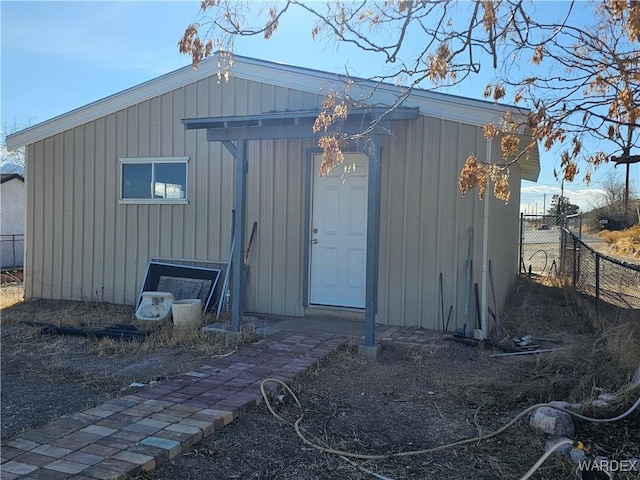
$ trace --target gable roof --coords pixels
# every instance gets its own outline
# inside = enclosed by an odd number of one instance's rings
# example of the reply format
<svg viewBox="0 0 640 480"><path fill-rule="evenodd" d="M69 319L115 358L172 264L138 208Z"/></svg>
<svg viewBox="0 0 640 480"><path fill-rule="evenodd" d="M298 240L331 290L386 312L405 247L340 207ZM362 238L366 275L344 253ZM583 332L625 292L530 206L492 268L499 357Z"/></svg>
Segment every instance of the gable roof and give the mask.
<svg viewBox="0 0 640 480"><path fill-rule="evenodd" d="M7 148L11 150L27 145L163 94L170 91L218 74L218 60L214 57L203 61L197 69L187 66L35 125L6 137ZM234 55L230 72L232 77L274 85L315 94L328 93L330 89L343 88L347 77L326 72ZM514 108L479 100L414 88L402 106L419 108L421 114L471 125L483 126L501 117L506 111ZM396 102L399 94L406 93L406 88L368 80L355 82L350 90L350 95L355 99L359 93L369 103L380 105L391 105ZM536 148L534 154L527 160L519 162L523 179L536 181L540 170L538 152Z"/></svg>
<svg viewBox="0 0 640 480"><path fill-rule="evenodd" d="M24 178L22 175L18 174L1 174L0 177L0 184L3 184L10 181L15 179L24 182Z"/></svg>

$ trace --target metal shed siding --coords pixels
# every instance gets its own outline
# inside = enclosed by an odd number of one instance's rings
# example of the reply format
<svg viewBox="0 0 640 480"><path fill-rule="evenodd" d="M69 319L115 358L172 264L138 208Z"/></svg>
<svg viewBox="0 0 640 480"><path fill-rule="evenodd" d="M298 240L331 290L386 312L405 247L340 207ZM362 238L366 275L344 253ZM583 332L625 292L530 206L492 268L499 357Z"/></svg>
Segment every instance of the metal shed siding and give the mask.
<svg viewBox="0 0 640 480"><path fill-rule="evenodd" d="M184 131L181 118L250 114L277 110L318 108L323 97L237 78L221 84L212 76L27 146L29 217L27 228L27 297L66 298L134 304L149 257L192 258L220 262L228 259L233 202L234 168L232 157L221 144L207 142L205 131ZM483 207L475 191L462 198L456 185L460 169L470 152L483 157L487 145L480 128L424 116L413 122L394 122L392 135L384 137L382 147L382 185L379 265L378 322L441 329L442 318L453 304L450 329L461 327L465 321L465 307L470 299L470 319L474 317L473 291L469 289L468 258L470 228L473 224L473 283L481 284ZM316 145L314 140L274 140L248 143L247 232L255 220L259 226L251 255L246 301L247 310L290 315L303 315L303 241L305 184L306 180L305 151ZM188 205L119 205L119 157L189 156ZM506 206L494 199L490 201L488 257L492 259L498 302L502 304L517 269L517 200ZM512 173L512 198L519 199L519 175ZM443 275L444 313L440 306L440 271Z"/></svg>
<svg viewBox="0 0 640 480"><path fill-rule="evenodd" d="M491 195L489 199L490 203L488 256L492 261L492 266L496 295L496 300L499 309L507 301L509 292L518 274L519 231L520 191L521 186L519 165L515 164L511 168L509 183L511 192L511 201L507 204ZM493 161L496 162L500 160L500 149L495 146L492 151ZM489 297L490 306L493 300Z"/></svg>
<svg viewBox="0 0 640 480"><path fill-rule="evenodd" d="M423 116L416 121L394 123L392 136L383 142L383 164L381 210L378 321L396 325L417 325L427 328L441 328L440 285L439 274L443 272L445 319L450 305L454 306L450 327L462 326L468 287L467 259L469 246L470 225L474 224L474 282L480 282L482 223L481 203L471 194L461 198L457 185L458 175L467 156L471 153L484 154L486 146L480 128Z"/></svg>
<svg viewBox="0 0 640 480"><path fill-rule="evenodd" d="M189 117L251 114L274 110L317 108L322 97L236 78L219 84L217 78L213 77L183 87L29 145L27 149L29 215L28 234L26 297L64 298L134 304L150 257L194 258L218 261L228 259L234 179L233 160L221 144L206 142L206 132L185 132L180 119ZM304 149L314 144L310 142L264 142L250 145L250 185L260 184L259 190L251 187L248 195L249 223L257 217L260 225L252 261L263 262L253 270L248 295L248 307L280 313L301 314L301 248ZM145 205L119 204L119 157L186 156L190 158L188 175L189 203L185 205ZM271 150L270 158L258 160L257 155ZM271 198L271 210L262 204ZM262 179L264 172L270 172L270 180Z"/></svg>
<svg viewBox="0 0 640 480"><path fill-rule="evenodd" d="M316 146L313 140L275 140L249 143L248 153L247 220L247 236L254 221L259 223L249 262L250 266L246 299L248 311L266 312L289 315L303 315L303 265L304 193L306 169L305 164L305 150Z"/></svg>

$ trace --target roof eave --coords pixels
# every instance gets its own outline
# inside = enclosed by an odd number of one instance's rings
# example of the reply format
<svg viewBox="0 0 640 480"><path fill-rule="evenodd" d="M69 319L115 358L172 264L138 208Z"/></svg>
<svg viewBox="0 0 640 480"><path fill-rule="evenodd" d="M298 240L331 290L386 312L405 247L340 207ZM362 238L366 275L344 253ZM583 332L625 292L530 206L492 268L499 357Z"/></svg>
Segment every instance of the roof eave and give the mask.
<svg viewBox="0 0 640 480"><path fill-rule="evenodd" d="M529 153L525 159L518 162L520 168L521 174L521 179L533 182L537 182L541 171L539 150L537 142L535 148Z"/></svg>
<svg viewBox="0 0 640 480"><path fill-rule="evenodd" d="M92 103L15 133L6 137L7 149L13 150L75 127L186 85L217 74L219 69L216 57L202 62L197 70L187 66ZM299 67L239 56L235 56L232 71L232 77L264 83L266 81L275 85L321 95L344 85L345 76ZM421 114L452 121L481 126L497 119L513 107L507 107L480 100L461 97L444 93L424 90L413 90L408 96L405 106L419 108ZM393 105L399 94L407 91L400 87L368 80L359 80L351 85L350 95L357 100L359 98L364 102L377 105ZM371 96L372 89L375 89L375 94Z"/></svg>

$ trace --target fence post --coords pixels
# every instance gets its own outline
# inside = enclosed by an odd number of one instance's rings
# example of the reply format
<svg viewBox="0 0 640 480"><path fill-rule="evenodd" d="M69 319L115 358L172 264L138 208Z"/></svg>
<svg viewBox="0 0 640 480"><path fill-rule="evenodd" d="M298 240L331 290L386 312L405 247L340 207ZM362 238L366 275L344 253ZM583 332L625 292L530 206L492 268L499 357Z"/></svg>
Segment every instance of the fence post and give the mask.
<svg viewBox="0 0 640 480"><path fill-rule="evenodd" d="M16 258L16 236L14 233L12 236L12 261L13 269L16 269L17 265Z"/></svg>
<svg viewBox="0 0 640 480"><path fill-rule="evenodd" d="M600 286L600 256L597 252L595 255L595 307L596 313L599 313Z"/></svg>
<svg viewBox="0 0 640 480"><path fill-rule="evenodd" d="M524 272L523 272L522 268L524 264L524 260L523 256L524 254L523 248L524 238L524 215L525 214L521 213L520 218L520 232L519 259L519 272L522 273L526 273Z"/></svg>
<svg viewBox="0 0 640 480"><path fill-rule="evenodd" d="M566 266L567 244L567 236L565 231L561 228L560 235L560 250L559 254L560 264L560 274L564 282L566 279Z"/></svg>
<svg viewBox="0 0 640 480"><path fill-rule="evenodd" d="M575 238L576 248L576 256L577 260L576 269L576 280L577 278L576 285L580 283L581 275L581 259L582 245L580 240L576 237L573 238Z"/></svg>
<svg viewBox="0 0 640 480"><path fill-rule="evenodd" d="M573 286L575 289L577 282L577 252L576 237L572 235L573 245L573 264L572 269L573 267Z"/></svg>
<svg viewBox="0 0 640 480"><path fill-rule="evenodd" d="M579 239L582 240L582 225L583 217L582 213L580 213L579 220Z"/></svg>

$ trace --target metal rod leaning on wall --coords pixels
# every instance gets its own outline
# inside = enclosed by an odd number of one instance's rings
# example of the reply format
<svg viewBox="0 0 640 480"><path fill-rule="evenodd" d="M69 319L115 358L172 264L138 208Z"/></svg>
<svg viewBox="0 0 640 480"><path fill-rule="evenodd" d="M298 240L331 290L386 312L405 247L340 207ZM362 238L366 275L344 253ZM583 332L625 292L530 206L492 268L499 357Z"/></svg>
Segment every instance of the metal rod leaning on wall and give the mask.
<svg viewBox="0 0 640 480"><path fill-rule="evenodd" d="M446 332L445 328L444 307L444 303L443 278L443 274L444 273L440 272L440 292L441 308L442 324L443 332Z"/></svg>
<svg viewBox="0 0 640 480"><path fill-rule="evenodd" d="M469 274L465 298L464 318L465 332L466 334L466 326L470 326L470 320L472 305L473 274L473 238L474 232L473 227L470 227L469 232L469 240L468 255L466 263L466 270ZM474 327L469 329L472 330L476 327L474 323Z"/></svg>
<svg viewBox="0 0 640 480"><path fill-rule="evenodd" d="M493 302L494 316L494 320L497 328L501 328L499 314L497 307L496 297L495 292L495 288L492 270L492 262L489 258L488 266L488 270L492 297Z"/></svg>
<svg viewBox="0 0 640 480"><path fill-rule="evenodd" d="M216 314L216 319L219 318L224 304L228 309L227 294L229 288L230 272L233 255L235 240L235 234L234 230L235 220L235 210L231 210L231 235L230 250L229 259L225 270L225 274L223 284L221 291L217 309Z"/></svg>

